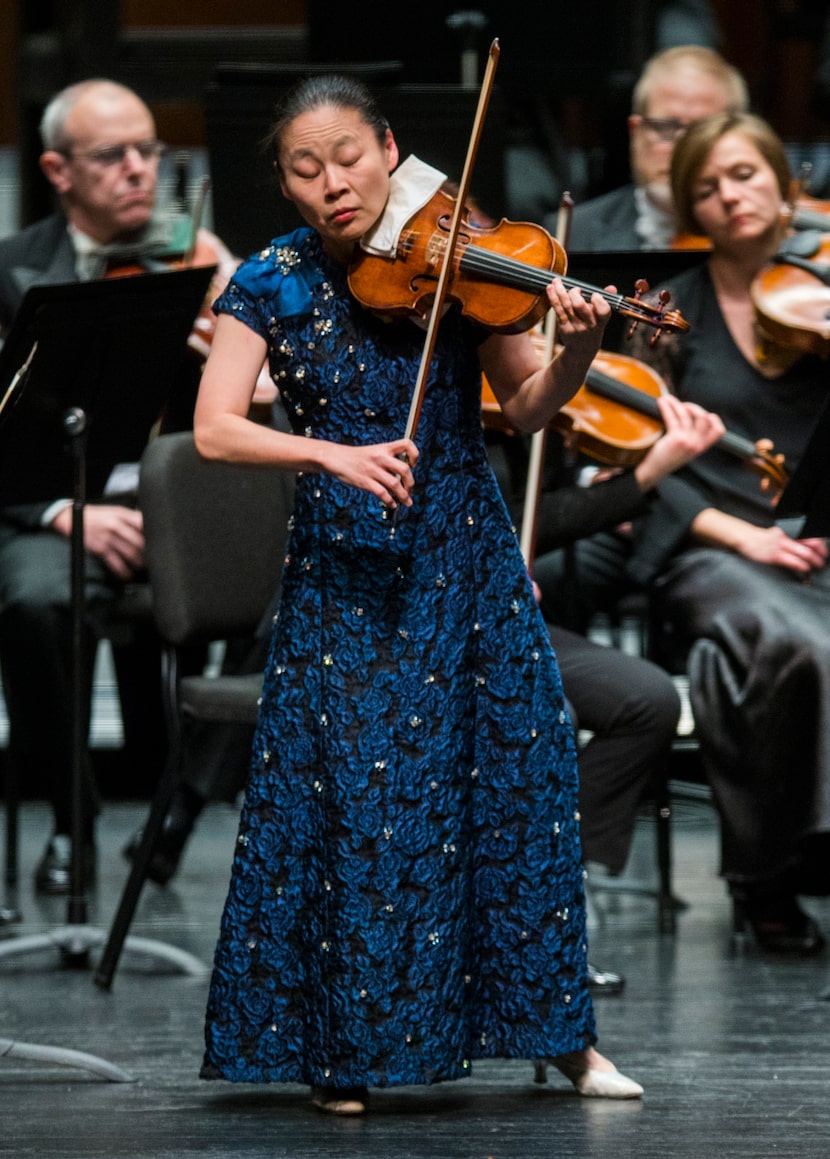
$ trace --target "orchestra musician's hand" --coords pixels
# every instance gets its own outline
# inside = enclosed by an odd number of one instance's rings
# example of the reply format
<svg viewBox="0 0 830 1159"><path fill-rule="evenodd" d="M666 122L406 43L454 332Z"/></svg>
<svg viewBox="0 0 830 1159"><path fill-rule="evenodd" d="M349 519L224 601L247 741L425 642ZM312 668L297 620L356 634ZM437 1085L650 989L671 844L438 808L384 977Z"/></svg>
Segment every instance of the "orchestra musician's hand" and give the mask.
<svg viewBox="0 0 830 1159"><path fill-rule="evenodd" d="M786 569L807 580L810 575L826 566L828 558L828 542L820 538L794 539L779 526L759 526L715 508L704 508L695 518L691 526L695 538L704 543L726 548L754 562Z"/></svg>
<svg viewBox="0 0 830 1159"><path fill-rule="evenodd" d="M144 541L142 516L139 511L118 505L89 504L84 507L84 546L87 551L99 557L106 566L119 578L126 581L144 566ZM52 521L51 528L58 533L70 537L72 531L73 511L71 505L62 509Z"/></svg>
<svg viewBox="0 0 830 1159"><path fill-rule="evenodd" d="M736 542L736 550L747 558L755 561L785 568L805 577L825 566L828 558L828 547L826 541L820 538L794 539L778 526L763 528L748 524L744 533Z"/></svg>
<svg viewBox="0 0 830 1159"><path fill-rule="evenodd" d="M634 471L641 490L645 493L667 476L713 446L726 432L721 418L696 404L682 402L671 394L658 396L656 400L666 432L650 449Z"/></svg>
<svg viewBox="0 0 830 1159"><path fill-rule="evenodd" d="M605 328L611 316L611 306L600 294L583 294L579 288L567 289L561 279L555 278L546 288L547 297L556 318L556 341L572 356L593 358L599 349ZM607 292L616 293L616 287L607 286Z"/></svg>

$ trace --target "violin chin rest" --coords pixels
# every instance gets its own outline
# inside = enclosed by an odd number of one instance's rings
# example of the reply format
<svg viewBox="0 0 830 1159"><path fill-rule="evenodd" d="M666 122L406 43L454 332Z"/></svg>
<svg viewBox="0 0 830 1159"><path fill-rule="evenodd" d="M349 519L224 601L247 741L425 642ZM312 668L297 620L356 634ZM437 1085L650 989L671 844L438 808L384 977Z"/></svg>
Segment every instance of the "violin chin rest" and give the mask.
<svg viewBox="0 0 830 1159"><path fill-rule="evenodd" d="M784 257L789 255L810 258L820 251L824 235L817 229L806 229L797 231L784 239L778 249L778 253Z"/></svg>

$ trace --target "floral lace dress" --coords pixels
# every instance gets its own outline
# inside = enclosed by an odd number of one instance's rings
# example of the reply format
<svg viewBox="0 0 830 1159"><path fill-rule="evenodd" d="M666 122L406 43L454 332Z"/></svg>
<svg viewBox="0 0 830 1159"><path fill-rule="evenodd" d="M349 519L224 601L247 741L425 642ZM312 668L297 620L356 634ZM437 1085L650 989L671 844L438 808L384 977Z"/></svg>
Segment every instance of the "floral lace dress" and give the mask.
<svg viewBox="0 0 830 1159"><path fill-rule="evenodd" d="M586 985L585 911L579 837L575 746L554 656L482 441L477 343L483 335L452 309L443 320L415 439L420 450L413 507L390 515L374 497L324 474L301 473L251 767L210 987L202 1077L255 1082L281 1081L345 1087L429 1083L466 1076L475 1058L553 1056L595 1042L594 1016ZM411 321L384 322L365 311L348 294L344 270L327 260L314 233L301 228L245 262L218 304L267 339L271 366L296 434L365 445L399 437L404 433L424 335Z"/></svg>

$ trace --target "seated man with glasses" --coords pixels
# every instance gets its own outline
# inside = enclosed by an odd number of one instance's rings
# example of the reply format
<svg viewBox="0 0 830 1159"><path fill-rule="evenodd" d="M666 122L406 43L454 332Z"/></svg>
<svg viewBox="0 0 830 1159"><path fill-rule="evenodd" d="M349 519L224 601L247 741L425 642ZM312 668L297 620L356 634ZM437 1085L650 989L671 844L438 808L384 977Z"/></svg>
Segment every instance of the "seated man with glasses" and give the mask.
<svg viewBox="0 0 830 1159"><path fill-rule="evenodd" d="M193 228L190 219L157 205L158 166L164 150L148 107L133 91L104 79L73 84L51 100L42 117L40 167L56 193L61 207L54 214L0 241L0 333L11 324L26 291L31 285L93 280L104 276L113 263L152 270L191 247ZM43 777L53 811L53 831L36 871L36 889L43 893L68 893L70 886L72 687L70 595L70 543L73 504L67 496L56 495L47 502L10 506L0 495L0 666L9 722L9 750L19 768L23 787ZM84 516L87 595L106 602L143 566L142 516L127 497L90 495ZM133 702L125 704L125 682L121 683L125 735L134 720L141 751L132 754L156 781L164 754L157 646L149 633L143 633L128 658L115 647L117 671L129 678ZM83 810L84 850L87 879L95 872L94 819L97 808L92 774L87 770ZM217 237L200 230L200 237L225 281L238 263ZM175 417L173 425L189 425L201 367L195 357L182 362L191 411ZM88 702L91 695L91 671L84 690Z"/></svg>
<svg viewBox="0 0 830 1159"><path fill-rule="evenodd" d="M745 111L748 107L747 85L739 72L712 49L703 46L691 45L671 48L658 53L647 62L633 91L632 111L628 118L631 183L574 206L568 248L572 253L669 249L677 232L669 184L670 163L676 139L689 124L715 113Z"/></svg>

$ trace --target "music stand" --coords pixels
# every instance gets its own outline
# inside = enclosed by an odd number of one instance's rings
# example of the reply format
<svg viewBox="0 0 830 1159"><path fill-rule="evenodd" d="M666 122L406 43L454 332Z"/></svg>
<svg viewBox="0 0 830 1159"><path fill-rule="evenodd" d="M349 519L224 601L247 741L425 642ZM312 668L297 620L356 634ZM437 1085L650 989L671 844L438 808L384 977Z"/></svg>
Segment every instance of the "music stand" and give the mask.
<svg viewBox="0 0 830 1159"><path fill-rule="evenodd" d="M781 495L776 508L776 518L803 516L805 521L798 531L798 538L830 537L830 471L828 467L828 453L830 449L830 406L825 404L803 454L790 480Z"/></svg>
<svg viewBox="0 0 830 1159"><path fill-rule="evenodd" d="M102 496L107 479L117 464L138 461L164 405L173 397L192 325L204 301L215 267L209 266L83 283L35 286L27 291L0 353L0 505L33 502L73 496L71 551L73 672L72 853L67 925L47 934L18 937L0 942L0 958L56 945L65 965L85 966L90 949L106 941L106 933L88 925L82 850L82 761L87 739L83 734L83 700L81 684L81 637L84 607L83 514L87 491ZM152 939L129 938L129 947L176 965L192 975L203 976L206 967L187 952ZM31 358L26 374L19 372Z"/></svg>

